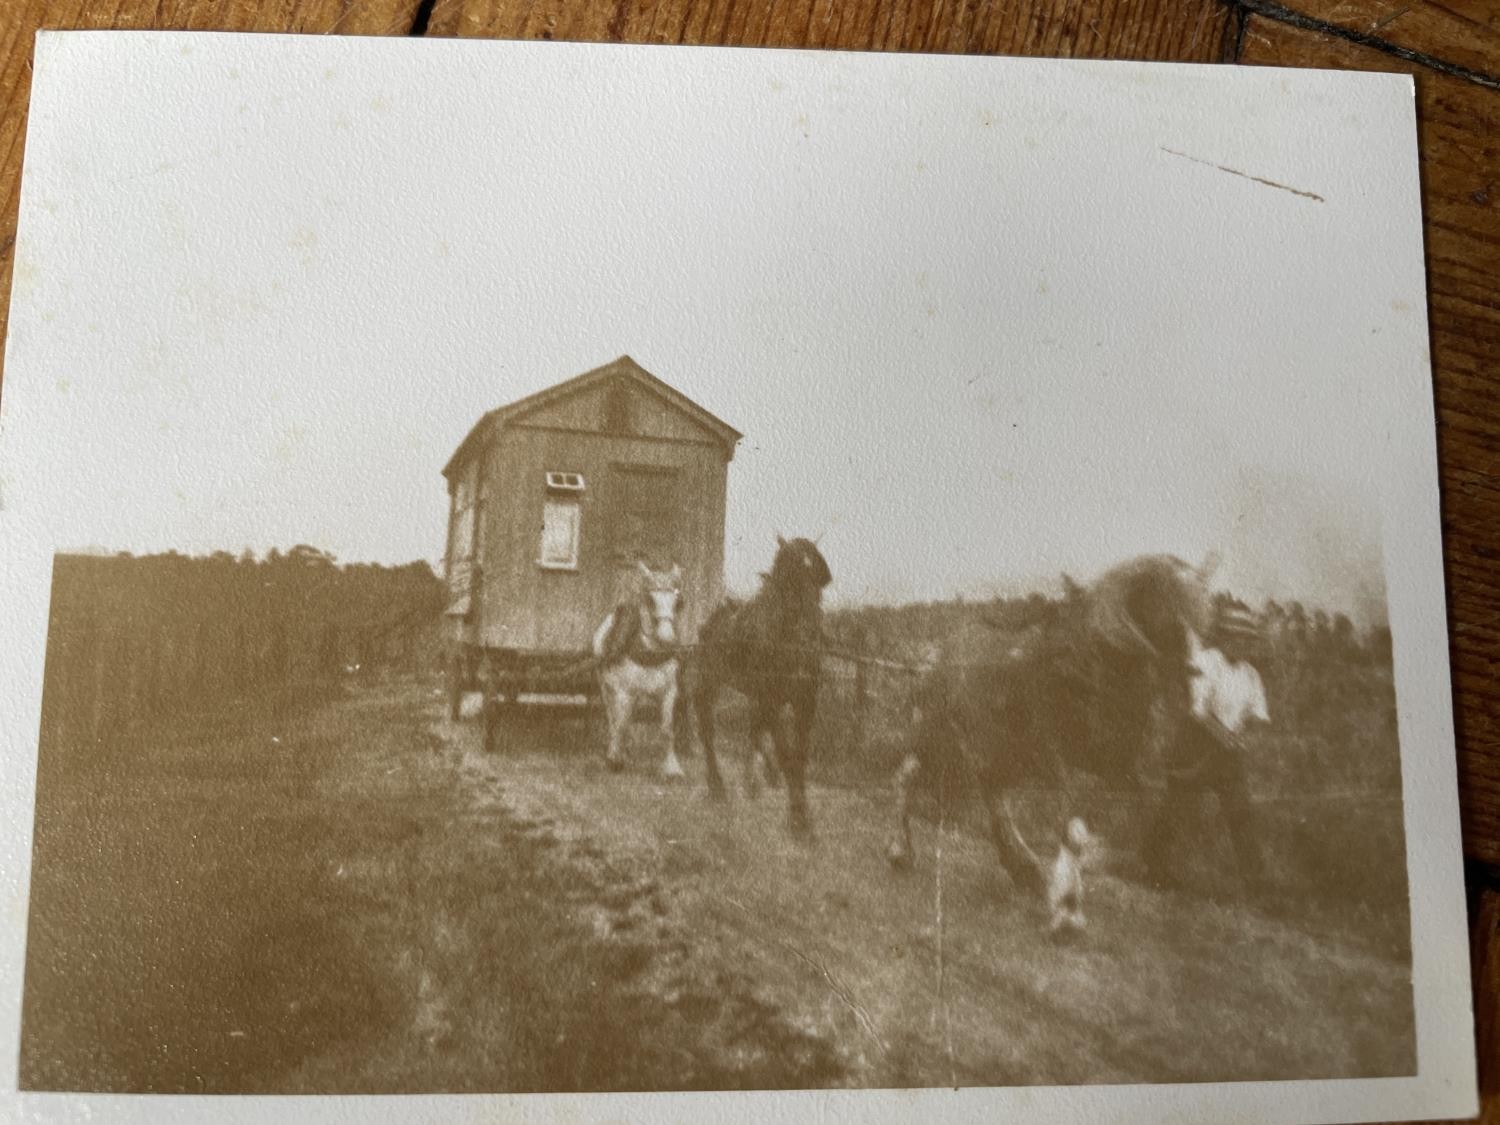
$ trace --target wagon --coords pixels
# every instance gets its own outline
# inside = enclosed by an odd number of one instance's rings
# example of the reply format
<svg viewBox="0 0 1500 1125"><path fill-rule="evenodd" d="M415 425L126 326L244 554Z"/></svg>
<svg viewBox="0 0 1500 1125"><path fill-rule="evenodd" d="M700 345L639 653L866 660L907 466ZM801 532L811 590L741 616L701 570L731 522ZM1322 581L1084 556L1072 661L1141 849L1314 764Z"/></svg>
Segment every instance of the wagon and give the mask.
<svg viewBox="0 0 1500 1125"><path fill-rule="evenodd" d="M450 710L456 719L465 692L484 692L487 718L524 697L560 694L594 696L596 688L590 657L592 634L607 614L632 589L638 560L658 568L681 565L685 600L680 634L688 644L722 595L727 471L741 433L625 356L490 412L474 425L443 469L450 504L444 569L449 599L445 615Z"/></svg>

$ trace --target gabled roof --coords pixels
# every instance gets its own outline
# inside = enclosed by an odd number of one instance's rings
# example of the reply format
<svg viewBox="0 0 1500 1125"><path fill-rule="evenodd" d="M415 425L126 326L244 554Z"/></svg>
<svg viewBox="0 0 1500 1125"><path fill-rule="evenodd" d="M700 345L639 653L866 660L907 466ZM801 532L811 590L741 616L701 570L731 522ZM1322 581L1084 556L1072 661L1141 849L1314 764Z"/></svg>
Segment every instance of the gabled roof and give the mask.
<svg viewBox="0 0 1500 1125"><path fill-rule="evenodd" d="M468 457L484 433L504 424L516 421L545 405L584 391L602 382L618 378L627 378L692 418L714 435L730 453L743 434L643 368L628 355L623 355L613 361L486 413L471 429L442 470L445 478Z"/></svg>

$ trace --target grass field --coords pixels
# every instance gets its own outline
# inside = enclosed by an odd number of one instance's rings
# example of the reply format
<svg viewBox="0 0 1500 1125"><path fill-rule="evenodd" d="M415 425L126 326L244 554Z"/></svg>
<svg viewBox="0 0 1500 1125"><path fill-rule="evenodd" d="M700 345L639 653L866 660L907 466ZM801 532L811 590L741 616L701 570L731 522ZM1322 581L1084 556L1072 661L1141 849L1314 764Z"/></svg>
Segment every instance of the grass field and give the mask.
<svg viewBox="0 0 1500 1125"><path fill-rule="evenodd" d="M652 920L650 886L586 850L553 863L531 825L498 809L476 815L448 749L412 702L432 694L409 683L397 691L332 702L276 696L185 719L127 751L131 759L41 772L23 1020L21 1088L161 1092L315 1092L628 1089L649 1087L665 1072L686 1087L818 1085L837 1070L828 1047L782 1025L744 988L708 980L684 1001L693 1018L616 985L640 974L650 957L642 949L600 938L580 902L622 919ZM764 1061L746 1067L712 1037L755 1038Z"/></svg>
<svg viewBox="0 0 1500 1125"><path fill-rule="evenodd" d="M177 719L102 758L42 758L23 1019L22 1088L128 1091L313 1092L601 1090L1227 1080L1410 1073L1414 1063L1409 965L1399 949L1373 937L1350 909L1254 908L1227 896L1155 892L1103 873L1091 883L1091 929L1081 943L1059 946L1042 936L1037 907L1010 892L983 841L953 824L920 830L917 869L893 877L881 856L890 810L883 791L820 785L811 794L821 834L811 849L788 839L780 797L713 804L696 780L664 785L655 751L636 738L625 775L603 770L588 722L542 716L506 728L502 754L482 754L474 724L448 724L437 684L409 678L312 699L272 696Z"/></svg>

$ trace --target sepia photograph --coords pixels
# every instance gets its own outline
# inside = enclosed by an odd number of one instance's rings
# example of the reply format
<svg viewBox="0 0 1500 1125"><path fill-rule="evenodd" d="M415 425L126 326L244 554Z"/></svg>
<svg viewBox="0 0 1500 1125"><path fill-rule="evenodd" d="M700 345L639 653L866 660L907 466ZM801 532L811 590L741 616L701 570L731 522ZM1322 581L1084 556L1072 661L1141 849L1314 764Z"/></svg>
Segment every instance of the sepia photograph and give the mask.
<svg viewBox="0 0 1500 1125"><path fill-rule="evenodd" d="M34 595L16 615L6 751L26 760L24 931L13 939L19 1094L516 1095L1094 1088L1118 1116L1241 1105L1261 1119L1457 1111L1472 1085L1425 302L1410 86L1388 75L689 49L69 33L39 38L0 431L7 543Z"/></svg>

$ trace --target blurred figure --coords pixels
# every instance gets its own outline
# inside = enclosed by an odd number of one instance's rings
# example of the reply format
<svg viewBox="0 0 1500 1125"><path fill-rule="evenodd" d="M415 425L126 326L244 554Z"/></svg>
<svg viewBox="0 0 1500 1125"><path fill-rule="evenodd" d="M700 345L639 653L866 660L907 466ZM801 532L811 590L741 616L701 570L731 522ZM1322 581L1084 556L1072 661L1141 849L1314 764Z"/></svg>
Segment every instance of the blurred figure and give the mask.
<svg viewBox="0 0 1500 1125"><path fill-rule="evenodd" d="M1252 721L1269 723L1270 716L1262 678L1252 660L1264 659L1263 639L1249 610L1235 600L1220 599L1205 642L1190 632L1186 673L1170 705L1173 734L1166 747L1166 796L1142 854L1149 870L1159 883L1169 879L1168 863L1176 832L1195 808L1195 799L1206 790L1215 791L1246 885L1259 889L1264 883L1263 865L1254 827L1246 774L1244 733Z"/></svg>

